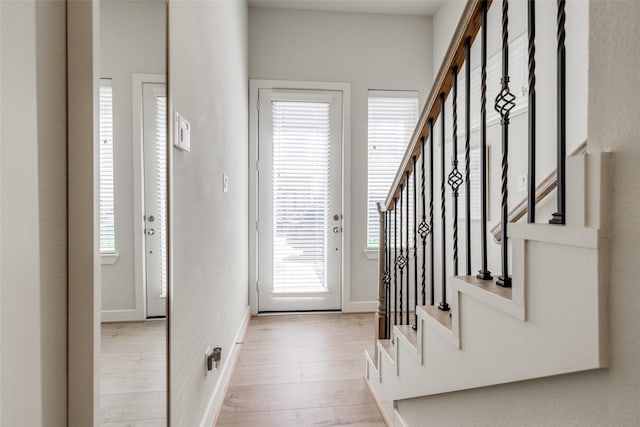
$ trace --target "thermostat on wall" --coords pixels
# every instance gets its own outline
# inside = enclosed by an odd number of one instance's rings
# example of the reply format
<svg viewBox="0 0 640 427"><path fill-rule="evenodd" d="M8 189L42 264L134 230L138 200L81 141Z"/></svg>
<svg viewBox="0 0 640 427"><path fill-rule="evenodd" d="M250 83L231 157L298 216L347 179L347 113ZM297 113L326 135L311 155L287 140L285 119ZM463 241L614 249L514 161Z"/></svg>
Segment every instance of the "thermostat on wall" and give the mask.
<svg viewBox="0 0 640 427"><path fill-rule="evenodd" d="M176 111L175 118L175 125L176 133L174 141L174 146L184 151L190 152L190 123Z"/></svg>

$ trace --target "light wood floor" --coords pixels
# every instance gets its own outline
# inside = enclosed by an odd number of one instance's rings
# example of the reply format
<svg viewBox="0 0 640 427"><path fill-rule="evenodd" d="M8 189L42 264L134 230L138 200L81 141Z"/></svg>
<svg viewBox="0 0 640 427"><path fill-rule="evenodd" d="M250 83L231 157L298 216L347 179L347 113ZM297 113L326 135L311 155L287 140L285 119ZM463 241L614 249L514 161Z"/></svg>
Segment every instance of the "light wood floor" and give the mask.
<svg viewBox="0 0 640 427"><path fill-rule="evenodd" d="M153 320L148 322L103 324L101 340L101 395L102 427L166 427L166 320Z"/></svg>
<svg viewBox="0 0 640 427"><path fill-rule="evenodd" d="M374 327L373 314L295 314L297 315L265 316L252 318L239 356L217 425L222 426L264 427L311 426L352 426L383 427L385 424L370 394L363 378L365 369L364 351L374 347Z"/></svg>

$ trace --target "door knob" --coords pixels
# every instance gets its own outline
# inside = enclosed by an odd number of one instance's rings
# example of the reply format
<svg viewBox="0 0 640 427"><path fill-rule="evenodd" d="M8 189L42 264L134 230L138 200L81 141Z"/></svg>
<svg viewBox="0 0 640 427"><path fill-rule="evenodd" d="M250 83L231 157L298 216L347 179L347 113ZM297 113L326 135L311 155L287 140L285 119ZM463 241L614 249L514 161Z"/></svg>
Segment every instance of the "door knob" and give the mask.
<svg viewBox="0 0 640 427"><path fill-rule="evenodd" d="M334 227L333 228L333 232L336 233L340 233L341 230L340 227L336 227L338 226Z"/></svg>
<svg viewBox="0 0 640 427"><path fill-rule="evenodd" d="M146 234L151 236L155 234L155 230L151 228L149 229L147 229Z"/></svg>

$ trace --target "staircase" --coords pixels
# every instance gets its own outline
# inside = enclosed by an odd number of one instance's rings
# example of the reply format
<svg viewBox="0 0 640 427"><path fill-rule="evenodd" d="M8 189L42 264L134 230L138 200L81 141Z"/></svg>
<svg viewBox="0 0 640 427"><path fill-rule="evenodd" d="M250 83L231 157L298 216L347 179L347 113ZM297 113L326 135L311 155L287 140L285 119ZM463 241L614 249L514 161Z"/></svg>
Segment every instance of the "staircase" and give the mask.
<svg viewBox="0 0 640 427"><path fill-rule="evenodd" d="M448 181L452 188L450 206L455 206L452 213L446 211L444 191L444 160L442 160L441 200L434 200L433 190L427 201L430 207L441 202L442 225L449 214L449 226L440 231L442 245L434 243L434 210L419 209L420 203L414 202L414 218L422 218L428 232L418 236L419 225L414 223L413 241L400 230L400 258L403 246L421 254L422 264L414 256L415 279L406 271L407 307L412 285L416 301L420 301L418 266L424 268L421 284L424 294L428 276L437 267L432 258L428 264L426 253L438 253L443 262L440 272L455 267L442 277L440 295L432 277L427 293L432 303L415 306L415 324L395 324L391 314L397 295L398 268L401 289L404 285L402 273L406 259L398 259L398 247L392 247L390 213L402 206L403 191L407 190L407 211L409 204L408 187L418 179L423 186L418 198L427 199L424 182L433 187L433 123L444 113L444 95L455 96L457 71L463 67L470 43L487 23L486 12L492 2L472 0L467 4L440 72L385 203L381 207L381 236L387 236L380 249L379 309L376 318L377 343L373 353L366 352L366 379L389 425L406 426L397 408L397 402L407 399L599 368L607 367L607 215L609 156L605 153L588 153L582 146L566 157L566 144L560 131L558 141L558 164L553 178L547 178L538 187L531 169L529 177L534 185L530 185L528 198L509 213L507 207L508 158L504 130L508 135L509 115L502 114L503 141L501 222L495 235L501 234L502 274L499 281L482 279L473 274L458 274L457 188L455 182L457 162L452 162ZM558 210L550 223L535 222L535 206L557 186ZM431 164L429 177L419 169L421 159L428 156ZM528 120L535 130L535 88L530 87L534 98L534 117ZM486 261L486 242L481 242L481 257ZM529 147L535 143L535 132L529 132ZM565 120L559 103L558 124ZM524 216L528 212L528 222L511 222ZM471 218L467 209L465 221ZM564 96L559 84L559 97ZM440 296L440 304L432 302ZM503 2L503 23L506 12ZM453 78L447 77L453 69Z"/></svg>
<svg viewBox="0 0 640 427"><path fill-rule="evenodd" d="M513 243L513 288L504 288L472 276L451 277L451 314L429 305L417 307L417 331L407 325L394 326L392 339L377 340L377 355L367 353L366 378L389 420L394 420L394 402L404 399L605 367L607 363L606 346L606 253L602 250L606 242L605 194L608 160L607 154L573 156L568 162L569 192L582 202L568 205L579 208L562 229L554 225L521 223L511 225L509 236Z"/></svg>

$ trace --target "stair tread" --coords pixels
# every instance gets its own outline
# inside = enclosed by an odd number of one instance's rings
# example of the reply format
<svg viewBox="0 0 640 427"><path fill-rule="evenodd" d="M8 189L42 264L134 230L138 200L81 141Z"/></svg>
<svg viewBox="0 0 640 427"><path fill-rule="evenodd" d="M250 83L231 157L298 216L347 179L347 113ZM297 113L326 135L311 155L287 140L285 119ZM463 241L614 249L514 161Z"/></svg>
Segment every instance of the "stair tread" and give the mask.
<svg viewBox="0 0 640 427"><path fill-rule="evenodd" d="M429 305L421 306L421 307L428 315L436 320L443 326L450 331L452 330L452 319L450 315L450 311L443 311L434 306Z"/></svg>
<svg viewBox="0 0 640 427"><path fill-rule="evenodd" d="M455 278L469 284L507 299L512 300L512 288L507 288L500 286L496 284L495 280L483 280L479 279L475 276L456 276Z"/></svg>
<svg viewBox="0 0 640 427"><path fill-rule="evenodd" d="M395 327L397 331L405 337L413 347L417 349L417 342L418 340L417 331L412 328L412 326L408 325L398 325Z"/></svg>
<svg viewBox="0 0 640 427"><path fill-rule="evenodd" d="M387 355L395 364L395 349L392 340L388 339L384 339L378 341L383 350L387 353Z"/></svg>

